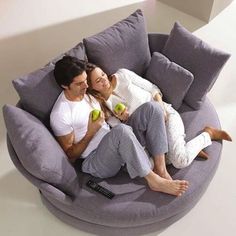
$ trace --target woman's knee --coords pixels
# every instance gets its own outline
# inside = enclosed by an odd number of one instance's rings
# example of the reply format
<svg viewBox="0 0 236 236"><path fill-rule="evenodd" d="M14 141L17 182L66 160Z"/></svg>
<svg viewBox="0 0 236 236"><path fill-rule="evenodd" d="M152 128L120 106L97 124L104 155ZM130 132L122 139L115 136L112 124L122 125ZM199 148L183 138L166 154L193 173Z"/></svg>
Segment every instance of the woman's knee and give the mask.
<svg viewBox="0 0 236 236"><path fill-rule="evenodd" d="M179 169L181 169L185 168L190 165L189 160L186 154L182 154L181 156L177 156L171 160L172 165L176 168Z"/></svg>

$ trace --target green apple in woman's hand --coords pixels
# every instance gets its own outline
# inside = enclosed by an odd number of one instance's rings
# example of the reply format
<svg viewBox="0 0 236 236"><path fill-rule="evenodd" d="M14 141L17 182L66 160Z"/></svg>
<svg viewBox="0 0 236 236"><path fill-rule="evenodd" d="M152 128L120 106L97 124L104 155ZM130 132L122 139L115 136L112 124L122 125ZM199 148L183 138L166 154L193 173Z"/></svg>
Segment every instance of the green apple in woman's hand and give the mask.
<svg viewBox="0 0 236 236"><path fill-rule="evenodd" d="M100 117L101 111L97 109L94 109L92 112L92 121L95 121Z"/></svg>
<svg viewBox="0 0 236 236"><path fill-rule="evenodd" d="M126 106L122 103L118 103L118 105L117 103L114 109L114 111L118 114L120 114L125 110Z"/></svg>

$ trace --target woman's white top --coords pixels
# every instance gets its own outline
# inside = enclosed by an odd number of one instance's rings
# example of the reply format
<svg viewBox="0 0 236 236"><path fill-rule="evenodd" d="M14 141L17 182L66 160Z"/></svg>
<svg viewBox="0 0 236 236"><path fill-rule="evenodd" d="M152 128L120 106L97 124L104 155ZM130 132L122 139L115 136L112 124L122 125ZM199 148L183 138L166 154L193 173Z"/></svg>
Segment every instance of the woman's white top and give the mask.
<svg viewBox="0 0 236 236"><path fill-rule="evenodd" d="M147 80L141 77L135 73L127 69L120 69L113 75L115 75L117 84L113 92L110 96L106 103L109 108L109 109L113 111L117 103L123 103L127 108L130 115L141 105L146 102L149 102L153 100L153 96L157 93L161 93L159 88L158 87Z"/></svg>

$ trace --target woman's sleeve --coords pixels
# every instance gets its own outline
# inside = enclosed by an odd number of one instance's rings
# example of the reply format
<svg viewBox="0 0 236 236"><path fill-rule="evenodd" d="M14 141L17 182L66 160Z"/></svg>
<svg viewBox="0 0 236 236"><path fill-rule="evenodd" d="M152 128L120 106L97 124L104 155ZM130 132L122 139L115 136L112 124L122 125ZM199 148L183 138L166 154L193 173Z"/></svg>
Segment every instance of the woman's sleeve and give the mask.
<svg viewBox="0 0 236 236"><path fill-rule="evenodd" d="M161 91L160 90L156 85L145 79L135 73L131 71L126 69L122 69L126 75L127 80L128 80L133 84L149 92L153 95L157 94L155 93L160 93L162 95Z"/></svg>

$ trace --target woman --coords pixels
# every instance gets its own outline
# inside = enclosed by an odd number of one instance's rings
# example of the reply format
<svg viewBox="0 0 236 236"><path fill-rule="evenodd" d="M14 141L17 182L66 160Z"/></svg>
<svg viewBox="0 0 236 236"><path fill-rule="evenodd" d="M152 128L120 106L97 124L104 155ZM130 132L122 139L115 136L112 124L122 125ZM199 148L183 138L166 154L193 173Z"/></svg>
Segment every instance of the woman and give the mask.
<svg viewBox="0 0 236 236"><path fill-rule="evenodd" d="M143 103L151 101L156 101L160 103L165 114L166 126L168 145L167 162L172 164L177 168L184 168L191 164L192 162L198 154L202 157L208 159L208 155L201 150L212 144L211 140L225 140L232 141L231 137L224 131L212 128L213 127L205 127L202 133L193 139L186 143L184 126L181 118L177 111L169 104L162 101L162 95L158 87L129 70L125 69L121 69L109 78L102 70L102 69L92 64L88 66L87 77L89 87L88 92L92 94L100 100L103 108L108 116L113 114L122 121L128 124L130 119L132 119L132 113ZM117 103L122 103L126 105L126 109L122 112L115 112L114 109Z"/></svg>

